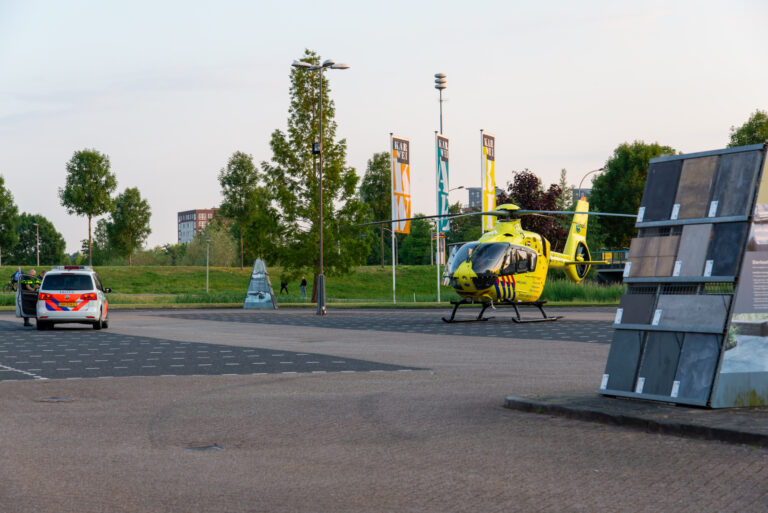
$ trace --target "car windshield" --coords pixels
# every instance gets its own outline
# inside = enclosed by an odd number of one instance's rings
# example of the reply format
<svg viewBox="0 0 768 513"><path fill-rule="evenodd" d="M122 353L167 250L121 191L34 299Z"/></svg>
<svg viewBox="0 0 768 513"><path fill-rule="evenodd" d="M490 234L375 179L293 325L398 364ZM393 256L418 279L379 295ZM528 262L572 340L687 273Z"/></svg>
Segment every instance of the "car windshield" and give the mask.
<svg viewBox="0 0 768 513"><path fill-rule="evenodd" d="M468 260L471 254L473 249L478 245L478 242L471 242L461 246L454 256L450 262L450 273L455 272L462 263Z"/></svg>
<svg viewBox="0 0 768 513"><path fill-rule="evenodd" d="M41 289L46 290L66 290L70 291L93 290L93 283L91 278L89 275L81 274L50 274L45 276Z"/></svg>
<svg viewBox="0 0 768 513"><path fill-rule="evenodd" d="M511 246L507 243L488 243L481 244L475 249L470 258L474 272L478 274L485 273L499 273L507 250Z"/></svg>

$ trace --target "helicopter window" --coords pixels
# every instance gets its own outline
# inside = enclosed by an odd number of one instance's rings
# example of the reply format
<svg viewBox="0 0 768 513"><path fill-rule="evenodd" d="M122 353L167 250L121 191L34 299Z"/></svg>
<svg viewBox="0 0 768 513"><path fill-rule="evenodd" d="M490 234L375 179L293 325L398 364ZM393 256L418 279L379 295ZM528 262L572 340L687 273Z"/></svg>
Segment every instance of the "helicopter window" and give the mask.
<svg viewBox="0 0 768 513"><path fill-rule="evenodd" d="M536 254L534 251L530 251L522 249L517 249L515 253L516 253L516 269L517 273L522 273L531 272L535 270L536 264Z"/></svg>
<svg viewBox="0 0 768 513"><path fill-rule="evenodd" d="M474 248L480 243L476 242L471 242L461 246L455 254L453 258L450 262L450 273L455 272L462 263L470 259Z"/></svg>
<svg viewBox="0 0 768 513"><path fill-rule="evenodd" d="M508 275L531 272L535 270L537 254L534 250L514 245L511 245L507 250L500 272L501 275Z"/></svg>
<svg viewBox="0 0 768 513"><path fill-rule="evenodd" d="M478 274L485 273L500 273L502 266L505 262L505 257L507 254L507 249L511 246L507 243L485 243L478 246L472 254L471 258L473 270Z"/></svg>

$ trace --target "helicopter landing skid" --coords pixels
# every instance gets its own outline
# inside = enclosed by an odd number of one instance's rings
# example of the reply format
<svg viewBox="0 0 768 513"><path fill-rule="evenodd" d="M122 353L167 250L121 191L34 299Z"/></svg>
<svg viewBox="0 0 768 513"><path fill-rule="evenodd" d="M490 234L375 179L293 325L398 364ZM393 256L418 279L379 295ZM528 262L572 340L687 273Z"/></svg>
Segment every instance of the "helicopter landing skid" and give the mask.
<svg viewBox="0 0 768 513"><path fill-rule="evenodd" d="M516 323L527 323L555 321L563 317L561 316L548 316L542 307L547 301L537 301L533 302L508 302L496 303L495 307L506 306L512 306L515 311L515 316L511 320ZM481 310L477 317L473 319L464 319L456 320L455 315L460 305L467 304L473 304L471 300L463 299L459 301L450 301L454 307L449 318L442 317L443 321L448 323L467 322L473 322L486 321L494 317L483 317L485 310L489 307L495 306L491 303L483 303ZM537 307L542 315L542 318L528 319L523 319L517 306L533 306Z"/></svg>
<svg viewBox="0 0 768 513"><path fill-rule="evenodd" d="M474 322L487 321L493 317L483 317L484 312L488 307L492 306L492 303L483 303L481 310L477 317L474 319L464 319L456 320L455 317L457 311L459 307L464 304L472 304L474 301L463 299L459 301L453 301L449 302L454 306L450 318L442 317L442 320L447 323L451 323Z"/></svg>
<svg viewBox="0 0 768 513"><path fill-rule="evenodd" d="M547 316L546 312L543 310L543 306L547 301L536 301L534 302L523 302L511 303L511 306L514 308L516 316L512 318L513 322L518 323L531 323L538 322L555 321L563 317L561 316ZM543 318L539 319L522 319L518 306L534 306L538 308Z"/></svg>

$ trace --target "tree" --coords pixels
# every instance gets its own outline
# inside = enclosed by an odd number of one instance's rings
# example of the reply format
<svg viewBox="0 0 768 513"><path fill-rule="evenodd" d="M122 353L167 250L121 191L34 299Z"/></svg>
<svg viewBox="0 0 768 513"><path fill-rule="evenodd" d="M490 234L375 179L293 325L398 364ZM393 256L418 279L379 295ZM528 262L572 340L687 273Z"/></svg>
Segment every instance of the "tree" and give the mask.
<svg viewBox="0 0 768 513"><path fill-rule="evenodd" d="M126 188L124 192L117 196L111 216L111 221L107 225L107 233L110 244L121 256L127 256L129 265L132 265L132 256L135 250L143 245L151 231L149 224L151 216L151 210L147 201L141 198L138 188Z"/></svg>
<svg viewBox="0 0 768 513"><path fill-rule="evenodd" d="M406 236L399 245L399 251L400 263L407 265L425 265L430 263L430 244L431 230L432 226L430 222L424 219L412 220L410 233ZM416 218L424 214L416 214Z"/></svg>
<svg viewBox="0 0 768 513"><path fill-rule="evenodd" d="M114 259L120 259L115 250L109 241L108 230L109 221L105 218L101 218L96 222L96 226L94 230L91 248L92 259L93 265L106 265L114 263ZM81 248L80 252L84 255L89 254L89 240L84 238L81 242ZM121 258L118 264L122 265L123 262Z"/></svg>
<svg viewBox="0 0 768 513"><path fill-rule="evenodd" d="M730 141L727 147L734 147L738 146L763 143L768 142L768 112L757 109L744 124L737 128L732 126L730 130Z"/></svg>
<svg viewBox="0 0 768 513"><path fill-rule="evenodd" d="M279 262L282 239L279 222L280 215L271 202L271 197L266 186L259 186L251 194L249 199L250 207L250 213L242 225L238 222L232 225L233 233L239 233L242 226L245 239L245 256L248 262L252 262L257 258L262 258L268 263Z"/></svg>
<svg viewBox="0 0 768 513"><path fill-rule="evenodd" d="M569 210L573 202L573 187L568 185L567 176L567 172L565 168L561 169L560 179L558 184L562 192L556 203L557 210Z"/></svg>
<svg viewBox="0 0 768 513"><path fill-rule="evenodd" d="M676 151L668 146L662 146L657 143L647 144L641 141L636 141L631 144L623 143L616 148L605 166L606 171L595 178L592 183L592 191L590 196L591 210L615 213L637 214L644 190L650 160L664 154L674 155ZM593 241L601 241L608 248L627 248L635 231L635 220L628 218L597 217L591 216L589 222L589 229L588 233L592 232ZM595 250L600 246L594 244Z"/></svg>
<svg viewBox="0 0 768 513"><path fill-rule="evenodd" d="M243 269L244 247L244 234L248 220L252 217L254 206L254 195L259 183L259 175L252 156L236 150L230 158L226 167L220 170L218 177L222 190L224 201L221 206L221 211L224 216L234 220L239 231L240 247L240 265Z"/></svg>
<svg viewBox="0 0 768 513"><path fill-rule="evenodd" d="M455 217L450 219L450 230L446 235L448 244L452 244L466 242L470 242L479 239L482 234L481 220L481 216L467 216ZM461 203L458 202L449 206L449 214L455 214L462 213ZM471 210L479 211L478 207Z"/></svg>
<svg viewBox="0 0 768 513"><path fill-rule="evenodd" d="M65 263L67 259L65 252L65 242L62 236L48 219L41 215L34 215L22 212L16 230L17 241L10 251L10 259L17 265L35 265L37 261L37 244L39 227L40 259L40 265L56 265ZM37 228L34 223L39 224Z"/></svg>
<svg viewBox="0 0 768 513"><path fill-rule="evenodd" d="M5 186L4 176L0 175L0 265L2 260L2 251L5 250L7 254L9 249L15 245L17 241L17 228L19 220L18 209L14 201L13 195Z"/></svg>
<svg viewBox="0 0 768 513"><path fill-rule="evenodd" d="M108 156L93 149L85 149L74 153L72 158L66 164L67 173L66 182L64 188L59 188L58 192L61 203L66 209L68 213L88 217L89 264L92 265L92 253L91 249L92 241L92 218L108 212L112 205L111 195L117 187L117 181L115 175L110 172L110 161Z"/></svg>
<svg viewBox="0 0 768 513"><path fill-rule="evenodd" d="M238 258L238 245L227 227L215 220L208 224L203 232L198 233L192 241L188 243L182 260L182 265L189 266L206 266L206 249L209 248L209 266L226 267L236 265ZM206 243L206 238L210 238L210 242Z"/></svg>
<svg viewBox="0 0 768 513"><path fill-rule="evenodd" d="M374 153L372 158L368 160L366 171L360 186L360 196L363 202L368 209L373 221L380 221L390 219L392 211L391 206L392 202L391 189L391 164L389 152ZM379 232L380 244L379 248L381 267L385 266L385 242L384 231L385 225L381 224L373 228Z"/></svg>
<svg viewBox="0 0 768 513"><path fill-rule="evenodd" d="M311 150L313 143L319 140L318 105L319 88L317 71L294 68L291 72L290 103L287 134L277 129L273 132L270 143L273 154L271 162L262 162L265 181L281 214L277 222L283 239L280 262L294 273L310 267L314 272L316 282L319 271L320 232L319 215L320 181ZM346 166L346 140L335 141L336 125L334 119L335 107L330 98L327 78L323 77L323 189L323 214L324 266L330 275L348 273L352 266L362 262L369 249L369 241L364 236L365 228L357 225L368 220L368 214L357 195L358 178L353 168ZM302 61L317 64L321 59L313 52L306 50ZM313 289L313 300L316 300L316 285Z"/></svg>
<svg viewBox="0 0 768 513"><path fill-rule="evenodd" d="M539 178L533 173L527 169L523 171L513 172L513 181L507 183L507 192L499 195L496 204L513 203L523 209L542 210L558 210L558 201L562 195L562 191L559 185L551 184L545 192ZM523 217L521 223L523 229L539 233L549 241L553 249L564 247L567 236L567 231L564 226L566 221L550 217L528 215Z"/></svg>

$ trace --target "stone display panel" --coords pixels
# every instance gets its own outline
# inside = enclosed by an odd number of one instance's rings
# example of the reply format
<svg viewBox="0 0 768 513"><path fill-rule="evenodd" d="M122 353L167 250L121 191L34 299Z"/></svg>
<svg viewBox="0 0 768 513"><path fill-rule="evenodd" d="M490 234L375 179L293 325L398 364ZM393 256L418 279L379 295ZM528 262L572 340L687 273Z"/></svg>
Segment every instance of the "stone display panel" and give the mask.
<svg viewBox="0 0 768 513"><path fill-rule="evenodd" d="M768 175L765 171L766 145L755 145L714 151L652 159L637 221L638 236L632 240L624 275L627 291L621 299L614 324L615 332L599 392L606 395L633 397L712 407L725 407L755 403L768 404Z"/></svg>

